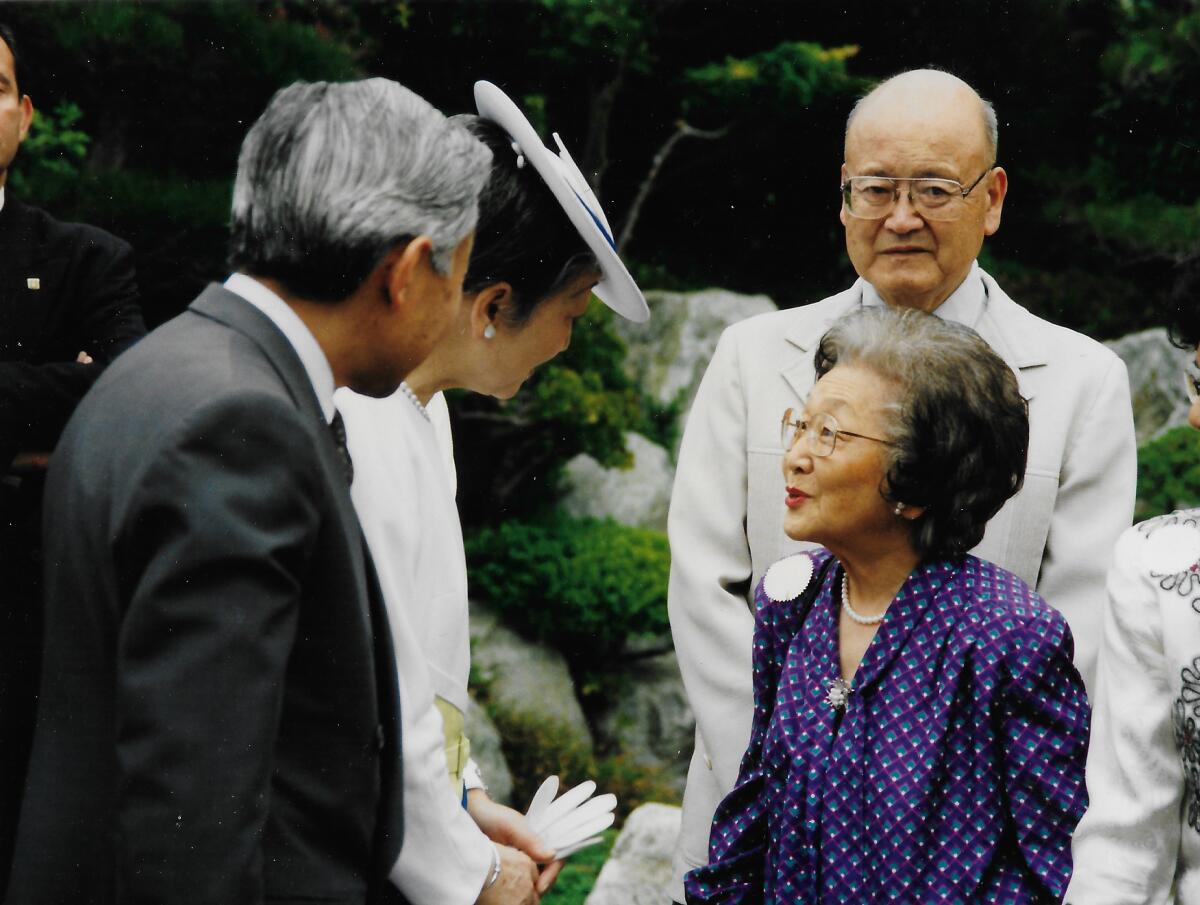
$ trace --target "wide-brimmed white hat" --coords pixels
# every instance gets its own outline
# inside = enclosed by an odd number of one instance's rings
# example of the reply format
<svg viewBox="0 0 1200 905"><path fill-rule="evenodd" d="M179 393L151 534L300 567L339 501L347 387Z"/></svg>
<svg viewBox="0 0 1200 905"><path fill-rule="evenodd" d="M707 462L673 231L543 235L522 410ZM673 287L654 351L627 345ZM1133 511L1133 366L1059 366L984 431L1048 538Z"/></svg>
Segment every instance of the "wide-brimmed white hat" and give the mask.
<svg viewBox="0 0 1200 905"><path fill-rule="evenodd" d="M644 296L618 255L614 238L599 202L557 134L552 134L559 150L557 154L547 148L522 112L504 92L492 83L483 80L475 82L474 95L479 115L494 122L506 131L515 144L514 152L522 155L542 178L598 261L603 275L592 292L618 314L638 323L648 320L649 312Z"/></svg>

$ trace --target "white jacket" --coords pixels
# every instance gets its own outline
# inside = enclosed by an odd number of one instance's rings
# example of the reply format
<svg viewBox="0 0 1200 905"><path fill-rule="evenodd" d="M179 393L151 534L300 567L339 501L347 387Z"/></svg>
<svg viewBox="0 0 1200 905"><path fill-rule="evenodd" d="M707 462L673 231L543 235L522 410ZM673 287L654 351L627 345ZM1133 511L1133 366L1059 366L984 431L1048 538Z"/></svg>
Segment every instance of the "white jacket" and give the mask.
<svg viewBox="0 0 1200 905"><path fill-rule="evenodd" d="M427 421L401 391L382 399L368 398L340 388L334 398L343 415L355 474L351 493L383 592L396 656L401 700L403 787L406 832L400 855L389 876L412 905L469 905L476 900L491 870L494 848L463 807L449 779L443 719L435 704L435 695L466 711L469 664L467 578L460 523L454 497L453 461L447 462L449 419L441 393L430 399Z"/></svg>
<svg viewBox="0 0 1200 905"><path fill-rule="evenodd" d="M669 515L672 564L668 601L673 635L688 696L698 722L684 802L683 825L676 852L673 897L682 902L682 873L706 862L709 829L715 807L732 786L748 739L752 713L751 649L754 621L748 596L768 566L801 546L783 534L784 500L779 424L785 408L802 404L814 382L813 353L820 337L837 318L858 308L875 292L861 278L848 290L811 305L755 317L726 329L700 386L685 428ZM1023 396L1030 400L1031 440L1023 489L993 518L975 554L1018 574L1067 617L1076 643L1076 664L1090 687L1100 632L1104 571L1112 545L1131 521L1136 479L1136 448L1126 367L1114 353L1089 338L1036 317L1010 299L989 275L975 265L961 287L937 311L943 317L961 313L1017 374ZM962 296L974 292L980 301L963 306Z"/></svg>
<svg viewBox="0 0 1200 905"><path fill-rule="evenodd" d="M1074 875L1065 900L1078 905L1162 905L1171 901L1172 885L1179 905L1200 904L1200 508L1151 519L1128 530L1118 543L1108 579L1108 606L1105 614L1086 776L1090 805L1073 838Z"/></svg>

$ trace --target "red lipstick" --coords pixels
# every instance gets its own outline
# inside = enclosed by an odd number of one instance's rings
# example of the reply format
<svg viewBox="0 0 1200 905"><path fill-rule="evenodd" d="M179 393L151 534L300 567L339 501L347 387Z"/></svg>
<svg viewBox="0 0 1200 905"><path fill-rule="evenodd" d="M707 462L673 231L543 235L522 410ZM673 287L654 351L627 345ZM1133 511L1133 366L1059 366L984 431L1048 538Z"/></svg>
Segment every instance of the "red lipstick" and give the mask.
<svg viewBox="0 0 1200 905"><path fill-rule="evenodd" d="M785 502L789 509L794 509L799 507L811 497L797 488L788 486L787 489L787 496Z"/></svg>

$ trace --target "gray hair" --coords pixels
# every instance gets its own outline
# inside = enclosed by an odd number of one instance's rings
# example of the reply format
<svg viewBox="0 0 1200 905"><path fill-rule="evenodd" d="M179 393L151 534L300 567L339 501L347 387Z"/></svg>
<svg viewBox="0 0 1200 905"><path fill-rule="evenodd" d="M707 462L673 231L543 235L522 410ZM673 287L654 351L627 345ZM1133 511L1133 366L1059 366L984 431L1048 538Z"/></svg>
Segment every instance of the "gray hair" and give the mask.
<svg viewBox="0 0 1200 905"><path fill-rule="evenodd" d="M233 195L229 263L233 269L277 279L296 295L315 301L338 301L354 293L392 247L425 234L433 243L432 265L442 274L449 273L454 248L475 228L479 195L490 173L491 152L461 127L450 122L426 101L394 81L375 78L347 83L296 83L278 91L247 134L241 149Z"/></svg>
<svg viewBox="0 0 1200 905"><path fill-rule="evenodd" d="M975 92L982 109L983 122L990 160L994 164L998 158L998 122L996 113L993 103ZM885 80L858 98L847 117L844 136L848 138L851 127L864 104L879 90L883 88L895 79L908 74L900 73Z"/></svg>
<svg viewBox="0 0 1200 905"><path fill-rule="evenodd" d="M896 403L885 406L890 441L886 481L880 492L890 502L924 507L925 511L913 524L913 546L923 558L963 555L981 541L987 521L1022 487L1028 446L1028 413L1014 373L975 331L917 309L866 308L837 321L821 339L813 361L819 379L839 364L864 366L896 387Z"/></svg>

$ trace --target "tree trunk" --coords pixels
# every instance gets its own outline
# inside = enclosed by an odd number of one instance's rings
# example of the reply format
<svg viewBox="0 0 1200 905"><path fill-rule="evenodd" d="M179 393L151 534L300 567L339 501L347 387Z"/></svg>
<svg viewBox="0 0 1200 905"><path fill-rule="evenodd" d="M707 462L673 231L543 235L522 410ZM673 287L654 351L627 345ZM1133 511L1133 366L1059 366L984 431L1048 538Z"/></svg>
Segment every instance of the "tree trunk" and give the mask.
<svg viewBox="0 0 1200 905"><path fill-rule="evenodd" d="M601 185L609 164L608 151L609 128L616 97L623 85L626 69L626 60L622 58L617 61L617 68L612 78L591 92L589 125L582 157L582 169L597 197L601 197Z"/></svg>
<svg viewBox="0 0 1200 905"><path fill-rule="evenodd" d="M642 181L626 215L620 233L617 244L622 253L627 253L641 209L653 186L665 161L680 140L690 137L714 140L723 137L729 130L728 126L715 130L702 130L692 127L683 119L676 122L676 129L665 141L654 156L648 173Z"/></svg>

